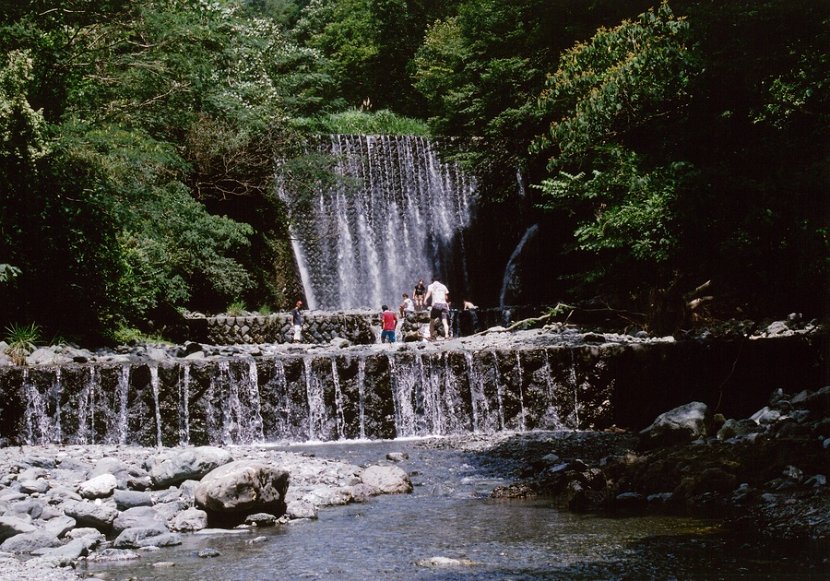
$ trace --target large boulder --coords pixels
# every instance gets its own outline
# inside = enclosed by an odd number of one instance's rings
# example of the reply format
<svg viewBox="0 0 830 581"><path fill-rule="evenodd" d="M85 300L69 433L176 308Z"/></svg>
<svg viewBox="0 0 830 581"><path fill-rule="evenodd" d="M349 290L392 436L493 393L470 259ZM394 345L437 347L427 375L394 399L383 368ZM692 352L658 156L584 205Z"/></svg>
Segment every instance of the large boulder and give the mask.
<svg viewBox="0 0 830 581"><path fill-rule="evenodd" d="M152 459L149 464L149 473L154 486L159 489L178 484L189 479L198 480L216 468L232 461L233 459L229 452L221 448L209 446L205 446L173 451L161 454Z"/></svg>
<svg viewBox="0 0 830 581"><path fill-rule="evenodd" d="M364 484L374 487L383 493L408 493L412 491L413 487L410 479L407 473L402 469L396 466L382 466L377 465L367 467L363 472L361 477Z"/></svg>
<svg viewBox="0 0 830 581"><path fill-rule="evenodd" d="M712 424L712 418L708 406L701 402L690 402L659 415L652 424L640 432L640 446L645 449L688 443L701 437L706 437Z"/></svg>
<svg viewBox="0 0 830 581"><path fill-rule="evenodd" d="M228 463L213 470L203 478L195 490L195 500L197 505L208 513L212 524L229 524L241 522L245 516L257 512L266 512L279 516L285 513L286 508L285 499L289 482L289 472L261 462L240 460Z"/></svg>

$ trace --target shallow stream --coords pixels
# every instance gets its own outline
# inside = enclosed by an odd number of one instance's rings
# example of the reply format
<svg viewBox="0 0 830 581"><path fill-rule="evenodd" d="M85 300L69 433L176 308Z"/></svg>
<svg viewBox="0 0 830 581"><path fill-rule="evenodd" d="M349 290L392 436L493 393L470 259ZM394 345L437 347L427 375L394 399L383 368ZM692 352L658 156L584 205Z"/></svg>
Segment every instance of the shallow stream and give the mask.
<svg viewBox="0 0 830 581"><path fill-rule="evenodd" d="M506 483L495 464L482 463L478 454L425 446L422 440L289 446L291 451L344 460L358 465L381 462L388 452L404 452L410 457L400 465L410 473L415 486L413 494L380 496L367 503L323 509L316 521L303 521L250 533L221 535L184 535L183 545L143 554L139 560L116 563L89 563L83 573L105 579L236 580L311 579L356 580L449 580L740 579L826 579L830 571L825 563L820 570L778 547L756 547L724 532L717 521L668 516L617 518L575 514L561 510L545 500L494 500L486 497L495 486ZM198 557L199 551L209 548L219 552L214 558Z"/></svg>

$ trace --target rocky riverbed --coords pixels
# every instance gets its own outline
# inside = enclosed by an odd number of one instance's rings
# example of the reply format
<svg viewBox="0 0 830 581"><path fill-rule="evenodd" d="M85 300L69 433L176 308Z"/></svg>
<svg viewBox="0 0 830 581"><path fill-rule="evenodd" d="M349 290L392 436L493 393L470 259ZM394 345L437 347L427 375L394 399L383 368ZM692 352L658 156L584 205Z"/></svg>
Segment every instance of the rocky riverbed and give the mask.
<svg viewBox="0 0 830 581"><path fill-rule="evenodd" d="M41 446L0 449L0 578L4 580L74 578L71 570L82 559L98 561L135 559L166 546L180 544L182 534L253 534L259 527L286 526L299 519L315 519L319 508L365 501L374 495L411 492L409 476L391 460L380 458L378 464L358 466L297 453L274 450L268 446L179 448L162 450L120 446Z"/></svg>

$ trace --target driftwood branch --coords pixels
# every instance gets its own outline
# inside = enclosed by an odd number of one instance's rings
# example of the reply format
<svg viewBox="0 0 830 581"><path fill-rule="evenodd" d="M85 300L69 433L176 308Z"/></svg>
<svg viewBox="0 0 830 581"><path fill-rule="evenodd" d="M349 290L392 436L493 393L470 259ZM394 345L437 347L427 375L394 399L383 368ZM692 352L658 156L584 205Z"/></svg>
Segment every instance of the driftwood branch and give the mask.
<svg viewBox="0 0 830 581"><path fill-rule="evenodd" d="M517 328L528 325L546 321L552 318L553 314L547 314L539 317L529 318L516 322L505 328L501 328L497 329L493 328L482 331L471 336L478 336L485 335L491 332L498 332L511 331Z"/></svg>

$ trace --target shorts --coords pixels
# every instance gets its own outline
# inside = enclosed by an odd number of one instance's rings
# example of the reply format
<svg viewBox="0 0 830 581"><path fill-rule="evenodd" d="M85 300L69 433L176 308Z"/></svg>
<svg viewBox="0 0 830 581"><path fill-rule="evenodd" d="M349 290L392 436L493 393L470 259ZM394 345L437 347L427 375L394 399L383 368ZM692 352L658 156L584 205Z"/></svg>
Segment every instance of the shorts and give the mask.
<svg viewBox="0 0 830 581"><path fill-rule="evenodd" d="M436 303L432 305L430 313L430 318L433 319L439 318L444 321L448 320L448 305L444 303Z"/></svg>
<svg viewBox="0 0 830 581"><path fill-rule="evenodd" d="M386 343L384 342L394 343L396 340L395 330L384 330L381 334L381 342Z"/></svg>

